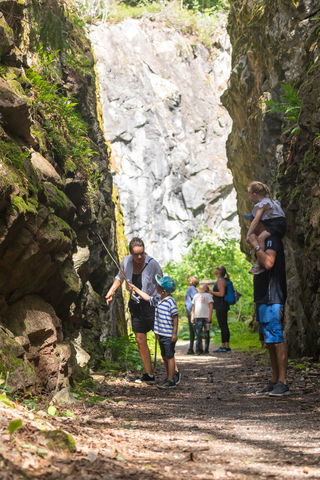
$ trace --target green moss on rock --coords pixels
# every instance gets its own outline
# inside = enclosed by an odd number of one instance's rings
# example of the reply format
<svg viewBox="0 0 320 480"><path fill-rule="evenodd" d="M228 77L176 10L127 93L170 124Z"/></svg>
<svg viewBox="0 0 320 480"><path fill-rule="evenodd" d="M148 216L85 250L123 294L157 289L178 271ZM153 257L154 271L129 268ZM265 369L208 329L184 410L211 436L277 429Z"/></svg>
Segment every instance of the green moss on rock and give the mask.
<svg viewBox="0 0 320 480"><path fill-rule="evenodd" d="M47 447L52 450L66 450L72 453L76 451L76 444L74 439L72 435L62 430L52 430L54 431L45 432L44 435L48 440Z"/></svg>

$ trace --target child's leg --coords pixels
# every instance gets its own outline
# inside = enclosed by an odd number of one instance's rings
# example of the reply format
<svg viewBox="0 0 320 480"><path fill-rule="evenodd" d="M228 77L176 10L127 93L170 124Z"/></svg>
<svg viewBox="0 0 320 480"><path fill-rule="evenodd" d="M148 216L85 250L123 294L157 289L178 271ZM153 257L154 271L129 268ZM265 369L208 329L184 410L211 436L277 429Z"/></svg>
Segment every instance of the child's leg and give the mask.
<svg viewBox="0 0 320 480"><path fill-rule="evenodd" d="M167 376L168 380L172 380L174 379L175 369L176 362L175 361L175 357L171 357L173 358L166 359L166 363L168 368L167 371Z"/></svg>
<svg viewBox="0 0 320 480"><path fill-rule="evenodd" d="M168 359L166 357L162 356L163 361L165 366L167 377L168 378L169 369L168 364Z"/></svg>
<svg viewBox="0 0 320 480"><path fill-rule="evenodd" d="M202 320L196 318L195 321L196 339L196 353L200 353L202 350Z"/></svg>
<svg viewBox="0 0 320 480"><path fill-rule="evenodd" d="M270 232L266 231L268 230L263 230L259 235L257 238L258 244L264 251L265 248L265 240L271 236Z"/></svg>
<svg viewBox="0 0 320 480"><path fill-rule="evenodd" d="M205 342L205 352L207 353L209 352L210 338L210 330L211 324L206 322L204 328L205 334L204 332Z"/></svg>

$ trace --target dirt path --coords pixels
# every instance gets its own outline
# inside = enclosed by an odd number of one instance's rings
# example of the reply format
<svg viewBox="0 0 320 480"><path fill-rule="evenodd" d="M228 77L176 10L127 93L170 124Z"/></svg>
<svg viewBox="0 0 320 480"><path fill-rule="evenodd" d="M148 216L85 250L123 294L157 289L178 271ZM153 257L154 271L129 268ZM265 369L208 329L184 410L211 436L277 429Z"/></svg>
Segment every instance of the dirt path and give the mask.
<svg viewBox="0 0 320 480"><path fill-rule="evenodd" d="M253 392L268 379L268 367L261 364L258 359L241 353L192 357L181 354L186 349L180 345L178 359L183 375L181 383L176 390L162 391L153 387L134 384L124 379L97 378L102 381L100 391L107 397L106 401L95 405L81 404L71 409L77 414L77 418L55 417L42 419L24 410L5 409L6 423L0 422L1 430L4 434L0 443L0 480L36 479L41 480L107 480L111 479L154 480L201 479L205 480L222 479L316 479L320 479L319 383L310 377L291 373L290 382L293 394L284 398L257 397ZM48 451L42 433L39 429L39 422L46 428L60 428L72 434L76 440L77 452ZM8 418L17 418L17 414L24 419L24 428L17 433L13 442L4 430Z"/></svg>

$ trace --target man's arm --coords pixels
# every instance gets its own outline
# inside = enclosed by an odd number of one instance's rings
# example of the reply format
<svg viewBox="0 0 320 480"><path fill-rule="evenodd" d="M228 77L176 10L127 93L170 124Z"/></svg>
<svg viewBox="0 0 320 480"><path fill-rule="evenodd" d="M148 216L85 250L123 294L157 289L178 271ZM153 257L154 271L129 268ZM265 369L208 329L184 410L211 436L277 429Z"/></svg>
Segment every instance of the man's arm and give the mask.
<svg viewBox="0 0 320 480"><path fill-rule="evenodd" d="M276 251L271 249L267 249L266 251L260 248L260 249L256 251L256 255L258 263L267 270L271 269L274 265L276 258L277 253ZM252 245L254 249L258 244L257 240L255 235L250 235L249 239L248 240L251 245Z"/></svg>
<svg viewBox="0 0 320 480"><path fill-rule="evenodd" d="M195 321L194 315L195 311L195 307L193 303L191 313L191 323L194 323Z"/></svg>

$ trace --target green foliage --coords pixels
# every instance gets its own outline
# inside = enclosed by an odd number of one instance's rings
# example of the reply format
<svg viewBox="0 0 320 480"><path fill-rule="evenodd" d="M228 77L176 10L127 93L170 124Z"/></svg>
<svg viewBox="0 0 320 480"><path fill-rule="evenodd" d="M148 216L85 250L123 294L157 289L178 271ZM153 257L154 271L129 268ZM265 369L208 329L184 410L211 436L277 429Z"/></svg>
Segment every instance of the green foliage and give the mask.
<svg viewBox="0 0 320 480"><path fill-rule="evenodd" d="M269 107L266 113L274 113L281 114L283 118L284 122L284 127L283 134L296 135L300 133L299 118L301 113L302 105L302 101L300 97L297 89L293 86L289 84L282 84L281 87L282 91L279 103L272 100L266 101L266 105L270 106Z"/></svg>
<svg viewBox="0 0 320 480"><path fill-rule="evenodd" d="M138 18L151 14L172 28L174 28L186 35L192 35L196 37L198 42L204 44L210 49L212 46L212 38L217 29L217 14L226 10L228 2L223 0L196 2L183 3L179 2L168 2L141 0L131 0L122 2L114 1L110 5L108 11L108 21L121 22L126 18ZM192 8L191 3L194 4Z"/></svg>
<svg viewBox="0 0 320 480"><path fill-rule="evenodd" d="M243 320L251 319L253 312L253 300L252 279L248 272L250 265L245 256L240 250L238 241L234 239L222 238L215 237L208 231L205 230L197 235L191 242L186 252L183 256L180 262L169 262L164 269L166 273L174 278L177 283L177 289L174 296L178 303L179 312L185 312L184 301L185 293L188 287L187 279L194 274L200 279L214 279L214 270L216 266L221 265L225 266L235 287L242 295L238 303L231 307L237 318Z"/></svg>
<svg viewBox="0 0 320 480"><path fill-rule="evenodd" d="M23 427L23 421L20 419L15 419L11 421L10 421L7 428L9 432L11 437L15 432Z"/></svg>
<svg viewBox="0 0 320 480"><path fill-rule="evenodd" d="M48 407L47 411L49 415L54 416L57 414L57 408L54 406L52 405Z"/></svg>
<svg viewBox="0 0 320 480"><path fill-rule="evenodd" d="M31 107L36 115L42 119L42 128L47 132L48 140L60 163L74 164L84 178L96 184L100 179L96 164L92 161L97 152L92 149L88 131L88 126L76 110L77 103L72 99L67 97L61 92L57 83L52 83L41 75L35 69L31 68L26 71L26 76L32 89L34 97Z"/></svg>
<svg viewBox="0 0 320 480"><path fill-rule="evenodd" d="M101 363L101 367L104 368L110 372L117 373L122 371L131 372L141 372L143 367L141 361L134 333L128 333L130 334L118 337L110 337L102 343L102 344L106 351L106 358ZM155 336L153 332L149 332L147 335L148 344L150 349L152 359L153 359L155 350Z"/></svg>
<svg viewBox="0 0 320 480"><path fill-rule="evenodd" d="M192 10L196 12L203 12L211 14L220 11L227 11L229 4L229 2L225 0L181 0L182 7Z"/></svg>
<svg viewBox="0 0 320 480"><path fill-rule="evenodd" d="M101 362L101 366L114 373L121 371L141 371L141 362L134 335L132 332L131 334L119 337L110 337L102 343L109 357Z"/></svg>

